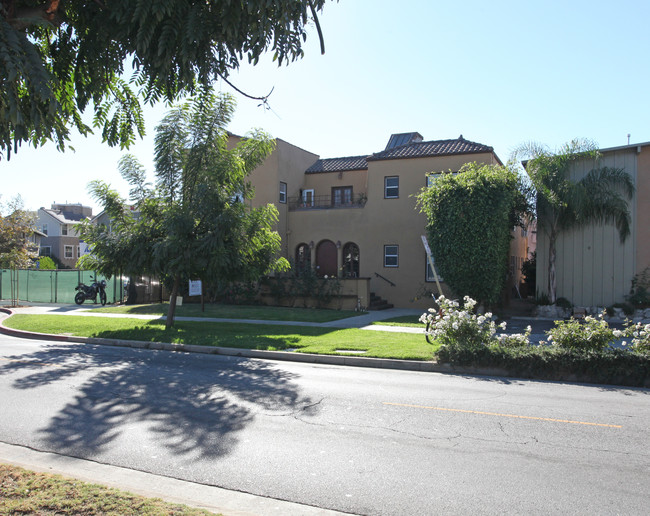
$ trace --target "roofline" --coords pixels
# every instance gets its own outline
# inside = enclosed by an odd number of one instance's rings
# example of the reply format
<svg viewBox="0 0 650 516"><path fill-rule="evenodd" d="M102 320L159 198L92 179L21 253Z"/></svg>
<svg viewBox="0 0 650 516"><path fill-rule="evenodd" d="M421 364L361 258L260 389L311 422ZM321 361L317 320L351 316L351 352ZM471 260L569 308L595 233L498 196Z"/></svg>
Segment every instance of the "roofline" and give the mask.
<svg viewBox="0 0 650 516"><path fill-rule="evenodd" d="M650 146L650 142L641 142L643 143L638 143L620 146L598 149L598 153L603 153L619 151L624 150L630 150L641 147L645 147ZM532 159L529 159L521 161L522 166L526 169L528 163Z"/></svg>
<svg viewBox="0 0 650 516"><path fill-rule="evenodd" d="M332 173L336 173L350 171L364 171L368 170L368 166L364 168L345 168L334 170L324 170L310 171L306 170L304 174L317 174Z"/></svg>
<svg viewBox="0 0 650 516"><path fill-rule="evenodd" d="M422 159L439 157L448 156L458 156L474 154L493 154L496 158L500 165L504 165L503 164L494 151L492 147L490 150L471 151L463 152L452 152L433 154L421 156L406 156L384 157L368 157L366 161L386 161L390 160L411 159Z"/></svg>
<svg viewBox="0 0 650 516"><path fill-rule="evenodd" d="M642 143L630 144L622 146L613 147L601 149L599 149L599 152L610 152L620 150L632 149L637 147L641 147L650 146L650 142L644 142Z"/></svg>
<svg viewBox="0 0 650 516"><path fill-rule="evenodd" d="M42 211L48 215L53 219L60 224L61 224L65 223L63 222L55 215L50 212L53 210L41 207L38 211Z"/></svg>
<svg viewBox="0 0 650 516"><path fill-rule="evenodd" d="M67 219L66 217L62 216L62 220L52 213L50 212L54 211L54 210L41 207L38 211L42 211L46 213L60 224L76 224L89 217L86 217L79 220L77 220Z"/></svg>

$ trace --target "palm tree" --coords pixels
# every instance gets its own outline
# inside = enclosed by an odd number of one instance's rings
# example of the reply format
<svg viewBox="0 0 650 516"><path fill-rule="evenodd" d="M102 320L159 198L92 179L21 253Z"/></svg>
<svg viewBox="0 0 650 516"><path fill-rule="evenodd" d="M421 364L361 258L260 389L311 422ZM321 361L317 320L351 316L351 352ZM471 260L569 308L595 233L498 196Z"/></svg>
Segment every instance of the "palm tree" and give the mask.
<svg viewBox="0 0 650 516"><path fill-rule="evenodd" d="M515 153L516 158L529 157L523 163L537 195L537 207L538 227L548 235L549 241L548 270L548 292L551 304L556 302L556 242L559 234L569 229L583 227L592 223L614 223L622 243L630 235L631 218L627 203L634 194L635 188L631 177L621 168L603 167L594 167L588 174L578 181L573 181L570 176L575 165L579 162L591 161L597 166L600 155L596 145L588 140L572 140L553 153L547 147L532 143L522 145Z"/></svg>

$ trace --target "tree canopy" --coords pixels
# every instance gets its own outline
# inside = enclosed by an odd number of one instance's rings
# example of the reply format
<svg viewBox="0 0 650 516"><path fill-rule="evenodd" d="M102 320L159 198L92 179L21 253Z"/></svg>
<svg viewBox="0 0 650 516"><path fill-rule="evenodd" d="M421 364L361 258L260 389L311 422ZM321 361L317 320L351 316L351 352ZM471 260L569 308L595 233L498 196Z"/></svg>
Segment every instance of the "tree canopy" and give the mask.
<svg viewBox="0 0 650 516"><path fill-rule="evenodd" d="M498 300L506 278L508 254L512 227L521 222L520 218L527 210L527 202L520 176L514 170L501 166L470 163L463 166L458 173L445 173L437 175L429 187L424 188L418 196L418 205L427 218L427 229L428 239L437 268L451 289L459 296L468 296L483 303L494 303Z"/></svg>
<svg viewBox="0 0 650 516"><path fill-rule="evenodd" d="M85 220L79 227L80 237L89 244L91 254L83 256L84 266L109 276L120 272L129 275L153 274L167 281L171 288L171 299L167 325L173 324L176 295L181 281L192 279L231 281L252 281L275 268L283 269L288 263L278 256L280 249L280 236L271 228L277 220L277 209L272 205L252 209L246 201L254 195L246 176L263 161L274 148L274 140L261 131L254 131L230 149L226 127L234 112L235 104L231 96L204 92L169 111L156 129L155 144L155 189L147 185L143 167L131 155L124 156L120 163L120 173L132 185L130 205L102 181L93 181L89 187L94 197L99 200L110 219L110 226L96 226Z"/></svg>
<svg viewBox="0 0 650 516"><path fill-rule="evenodd" d="M0 214L0 268L25 269L31 267L34 259L38 256L38 247L30 239L35 229L34 222L35 216L23 209L22 200L19 196L0 206L7 215Z"/></svg>
<svg viewBox="0 0 650 516"><path fill-rule="evenodd" d="M564 145L556 151L535 143L523 144L516 152L516 156L528 158L524 165L536 193L537 227L546 233L549 239L548 282L547 286L550 303L556 303L556 242L559 234L572 228L578 228L593 223L613 223L618 230L622 242L630 235L631 217L627 201L632 198L635 188L631 177L622 168L602 167L597 166L600 154L595 143L582 139L576 139ZM592 162L594 167L581 180L575 180L570 176L579 162Z"/></svg>
<svg viewBox="0 0 650 516"><path fill-rule="evenodd" d="M105 142L125 148L144 130L141 102L175 101L181 92L194 91L197 85L207 87L218 78L226 79L244 57L255 64L263 53L270 50L280 65L302 57L307 25L315 22L323 46L317 15L323 8L325 0L256 0L238 1L204 0L0 0L0 160L5 153L8 159L24 141L37 146L51 140L63 151L73 126L84 136L93 130L82 119L83 111L92 106L94 116L93 126L99 129ZM133 73L127 79L127 62L133 66Z"/></svg>

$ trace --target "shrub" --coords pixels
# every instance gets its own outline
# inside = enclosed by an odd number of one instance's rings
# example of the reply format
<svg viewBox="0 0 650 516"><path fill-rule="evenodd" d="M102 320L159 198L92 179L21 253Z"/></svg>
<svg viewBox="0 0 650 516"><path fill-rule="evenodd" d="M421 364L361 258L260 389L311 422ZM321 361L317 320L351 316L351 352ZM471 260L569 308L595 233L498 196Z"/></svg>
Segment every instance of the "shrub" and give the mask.
<svg viewBox="0 0 650 516"><path fill-rule="evenodd" d="M632 280L630 295L625 297L632 305L641 306L650 306L650 267L648 267L641 272L635 275Z"/></svg>
<svg viewBox="0 0 650 516"><path fill-rule="evenodd" d="M273 296L278 304L288 301L292 306L296 298L302 298L304 307L310 306L310 300L313 300L318 308L328 305L332 299L339 295L342 285L338 278L323 278L318 276L315 269L307 267L303 268L294 267L288 273L264 280L264 284L268 286L270 294Z"/></svg>
<svg viewBox="0 0 650 516"><path fill-rule="evenodd" d="M468 296L464 297L464 305L461 310L459 302L448 299L444 296L439 296L436 301L440 310L431 309L420 317L420 321L427 324L427 332L430 337L437 340L442 346L456 346L472 348L493 344L499 344L505 347L519 347L528 345L528 339L531 330L529 326L524 334L505 335L503 334L497 335L497 328L506 329L506 322L497 325L492 319L492 314L488 312L483 315L472 313L477 302Z"/></svg>
<svg viewBox="0 0 650 516"><path fill-rule="evenodd" d="M506 348L496 345L473 348L443 346L436 352L435 357L438 362L471 367L492 367L507 370L510 375L521 377L560 381L583 381L595 383L634 386L648 386L650 379L650 357L646 354L617 349L608 349L597 352L586 352L559 348L555 346L533 346L526 348Z"/></svg>
<svg viewBox="0 0 650 516"><path fill-rule="evenodd" d="M521 217L527 206L521 178L514 169L499 166L468 163L462 167L458 174L446 173L437 175L429 187L425 187L418 196L418 206L427 218L428 241L440 273L453 291L461 295L467 294L483 303L494 303L498 301L506 278L508 254L512 227L521 223Z"/></svg>
<svg viewBox="0 0 650 516"><path fill-rule="evenodd" d="M536 250L532 254L530 259L526 259L522 264L521 271L524 278L524 282L528 288L529 295L536 293Z"/></svg>
<svg viewBox="0 0 650 516"><path fill-rule="evenodd" d="M626 336L632 337L631 348L635 351L643 353L650 353L650 324L638 323L632 326L627 326Z"/></svg>
<svg viewBox="0 0 650 516"><path fill-rule="evenodd" d="M587 316L583 323L573 318L567 321L555 321L555 327L547 331L548 339L556 346L563 349L569 349L579 351L596 351L605 349L616 338L622 336L617 334L608 324L604 319L605 312L600 314L598 319L591 316Z"/></svg>
<svg viewBox="0 0 650 516"><path fill-rule="evenodd" d="M38 264L38 268L41 270L53 270L57 268L56 264L52 258L46 256L42 256L37 259Z"/></svg>
<svg viewBox="0 0 650 516"><path fill-rule="evenodd" d="M488 312L481 316L471 313L477 303L467 295L464 299L464 309L460 309L460 305L457 301L449 300L444 296L439 296L436 301L441 310L431 309L420 317L420 321L428 325L428 334L442 345L451 346L478 347L495 340L496 325L491 319L492 314Z"/></svg>
<svg viewBox="0 0 650 516"><path fill-rule="evenodd" d="M509 374L517 376L553 380L585 381L599 383L636 386L647 386L650 381L650 324L627 324L624 330L616 330L609 327L602 314L598 319L588 316L583 323L574 319L555 322L555 327L547 332L554 346L533 346L529 344L530 326L524 333L511 335L496 334L497 327L505 328L505 322L498 326L491 320L491 313L482 316L471 313L476 303L470 298L465 297L465 308L461 309L458 302L448 300L442 296L437 300L441 310L431 309L421 317L421 321L429 324L428 333L442 344L433 356L438 362L471 367L493 367L507 370ZM633 339L628 349L613 349L608 346L610 342L627 335Z"/></svg>

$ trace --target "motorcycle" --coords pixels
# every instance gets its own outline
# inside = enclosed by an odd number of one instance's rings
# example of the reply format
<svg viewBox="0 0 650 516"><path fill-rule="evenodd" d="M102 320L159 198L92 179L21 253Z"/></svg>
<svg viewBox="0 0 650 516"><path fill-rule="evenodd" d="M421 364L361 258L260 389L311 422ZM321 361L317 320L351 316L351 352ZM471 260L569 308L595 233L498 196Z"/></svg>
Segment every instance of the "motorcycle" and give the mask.
<svg viewBox="0 0 650 516"><path fill-rule="evenodd" d="M74 289L78 291L75 296L75 303L79 305L83 304L86 299L92 299L96 304L97 300L97 296L99 293L99 299L102 305L106 305L107 299L105 290L106 284L105 279L98 282L95 279L92 284L88 286L83 283L81 283Z"/></svg>

